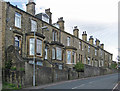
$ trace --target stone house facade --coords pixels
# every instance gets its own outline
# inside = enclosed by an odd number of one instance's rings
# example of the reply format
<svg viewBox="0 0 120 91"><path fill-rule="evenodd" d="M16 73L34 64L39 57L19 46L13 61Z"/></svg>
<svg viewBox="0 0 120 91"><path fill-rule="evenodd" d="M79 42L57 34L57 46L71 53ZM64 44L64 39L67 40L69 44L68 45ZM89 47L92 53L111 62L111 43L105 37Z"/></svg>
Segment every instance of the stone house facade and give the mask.
<svg viewBox="0 0 120 91"><path fill-rule="evenodd" d="M14 61L18 60L24 62L28 62L29 64L33 64L34 57L35 57L36 65L48 67L53 67L53 66L60 69L69 68L73 68L74 66L77 62L81 62L85 64L97 67L109 67L111 64L113 55L105 50L104 49L104 44L100 44L100 42L97 38L95 41L95 45L94 43L94 39L91 35L88 42L87 39L87 34L85 30L82 35L82 39L79 38L79 29L75 26L73 31L73 35L69 33L66 32L64 26L65 20L64 22L63 17L60 17L56 23L52 24L52 14L50 10L51 9L47 9L46 8L45 13L40 13L36 15L35 14L35 4L33 0L29 0L27 6L26 4L27 10L28 11L24 11L20 9L16 6L14 6L8 2L2 2L2 21L3 25L2 30L2 58L3 62L2 63L4 69L5 65L5 62L9 60L11 58L15 59ZM14 53L17 55L11 54L9 53L14 51L12 50L14 49L18 50L18 53ZM7 57L7 51L10 56L11 57ZM16 60L14 56L18 56Z"/></svg>

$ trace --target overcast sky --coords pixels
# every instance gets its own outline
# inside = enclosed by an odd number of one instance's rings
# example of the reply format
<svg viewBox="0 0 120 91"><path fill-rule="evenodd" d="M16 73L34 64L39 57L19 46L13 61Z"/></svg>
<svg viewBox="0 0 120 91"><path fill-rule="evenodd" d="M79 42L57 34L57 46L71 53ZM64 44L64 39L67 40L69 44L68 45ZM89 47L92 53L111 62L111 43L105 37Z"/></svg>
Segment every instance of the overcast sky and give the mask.
<svg viewBox="0 0 120 91"><path fill-rule="evenodd" d="M36 6L36 14L42 12L44 12L45 9L50 8L52 13L52 19L53 23L57 22L57 21L59 17L63 17L65 21L65 31L66 31L72 34L74 25L77 25L80 31L80 38L82 38L82 36L81 36L83 31L87 31L88 37L92 35L94 38L98 38L100 41L100 43L104 43L105 48L104 49L111 53L113 53L113 60L115 61L118 54L118 17L118 1L120 0L35 0ZM5 1L10 1L12 4L17 5L21 8L21 9L26 10L26 6L27 0L7 0Z"/></svg>

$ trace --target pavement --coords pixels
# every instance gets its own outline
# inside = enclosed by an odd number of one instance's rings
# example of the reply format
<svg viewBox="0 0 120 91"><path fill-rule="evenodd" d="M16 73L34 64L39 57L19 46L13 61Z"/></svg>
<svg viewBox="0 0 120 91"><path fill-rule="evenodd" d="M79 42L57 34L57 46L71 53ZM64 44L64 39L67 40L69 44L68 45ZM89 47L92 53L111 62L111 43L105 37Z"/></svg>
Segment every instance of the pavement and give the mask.
<svg viewBox="0 0 120 91"><path fill-rule="evenodd" d="M85 90L89 89L93 89L94 91L98 89L103 89L101 90L107 89L104 91L108 91L106 90L110 89L110 91L120 91L120 90L116 90L120 88L120 84L118 84L118 74L116 73L117 74L112 74L100 76L86 78L73 80L59 82L45 85L33 87L23 88L26 89L35 89L33 90L38 89L73 89L71 90L76 89L87 89Z"/></svg>

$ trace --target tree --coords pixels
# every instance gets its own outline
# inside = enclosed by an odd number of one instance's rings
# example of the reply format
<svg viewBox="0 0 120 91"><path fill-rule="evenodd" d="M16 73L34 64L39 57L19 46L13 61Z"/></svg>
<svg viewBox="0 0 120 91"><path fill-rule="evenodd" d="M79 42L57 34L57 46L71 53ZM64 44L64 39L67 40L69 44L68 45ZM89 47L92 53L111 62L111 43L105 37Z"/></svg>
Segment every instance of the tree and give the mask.
<svg viewBox="0 0 120 91"><path fill-rule="evenodd" d="M80 62L78 62L77 64L76 62L75 69L77 72L84 72L84 64L83 64Z"/></svg>

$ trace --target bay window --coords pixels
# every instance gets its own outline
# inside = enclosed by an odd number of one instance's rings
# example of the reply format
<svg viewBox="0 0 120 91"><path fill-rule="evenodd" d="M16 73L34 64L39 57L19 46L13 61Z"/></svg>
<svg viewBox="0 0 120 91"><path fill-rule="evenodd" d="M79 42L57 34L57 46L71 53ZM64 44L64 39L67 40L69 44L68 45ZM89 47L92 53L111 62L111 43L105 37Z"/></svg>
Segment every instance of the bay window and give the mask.
<svg viewBox="0 0 120 91"><path fill-rule="evenodd" d="M52 59L55 59L55 48L52 48Z"/></svg>
<svg viewBox="0 0 120 91"><path fill-rule="evenodd" d="M70 64L71 62L71 51L67 51L67 63Z"/></svg>
<svg viewBox="0 0 120 91"><path fill-rule="evenodd" d="M88 65L91 65L90 61L90 57L88 57Z"/></svg>
<svg viewBox="0 0 120 91"><path fill-rule="evenodd" d="M90 52L90 46L88 46L88 52Z"/></svg>
<svg viewBox="0 0 120 91"><path fill-rule="evenodd" d="M72 52L72 55L73 63L76 63L76 53L74 52Z"/></svg>
<svg viewBox="0 0 120 91"><path fill-rule="evenodd" d="M45 59L48 59L48 50L49 49L45 48Z"/></svg>
<svg viewBox="0 0 120 91"><path fill-rule="evenodd" d="M20 14L16 12L15 15L15 26L19 28L21 28L21 14Z"/></svg>
<svg viewBox="0 0 120 91"><path fill-rule="evenodd" d="M30 38L29 45L30 46L29 49L29 55L34 55L35 53L35 39L34 38Z"/></svg>
<svg viewBox="0 0 120 91"><path fill-rule="evenodd" d="M31 20L31 31L37 31L37 22L33 20Z"/></svg>
<svg viewBox="0 0 120 91"><path fill-rule="evenodd" d="M37 50L36 48L37 55L42 56L42 40L38 39L37 39L36 43L37 41Z"/></svg>
<svg viewBox="0 0 120 91"><path fill-rule="evenodd" d="M61 48L57 48L59 47L55 48L57 49L57 60L62 60L62 52Z"/></svg>
<svg viewBox="0 0 120 91"><path fill-rule="evenodd" d="M95 48L95 55L97 55L97 50Z"/></svg>

